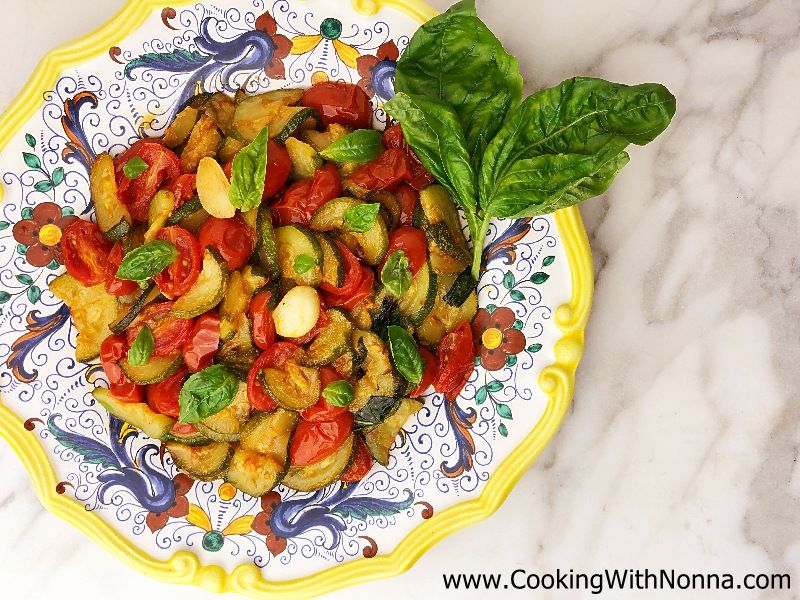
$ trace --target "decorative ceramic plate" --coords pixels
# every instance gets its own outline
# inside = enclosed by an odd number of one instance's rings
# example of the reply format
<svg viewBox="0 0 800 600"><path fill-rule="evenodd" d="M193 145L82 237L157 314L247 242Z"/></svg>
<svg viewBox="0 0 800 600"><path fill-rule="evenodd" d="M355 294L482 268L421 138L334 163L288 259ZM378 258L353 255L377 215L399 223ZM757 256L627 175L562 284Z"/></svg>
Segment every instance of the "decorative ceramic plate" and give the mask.
<svg viewBox="0 0 800 600"><path fill-rule="evenodd" d="M312 596L358 582L400 573L445 535L491 514L554 434L568 406L591 298L591 260L581 221L575 207L547 217L502 222L491 226L485 251L476 326L481 342L476 371L460 397L452 403L433 393L396 442L388 468L377 466L359 484L334 484L313 494L280 488L260 499L248 497L222 482L194 482L177 471L155 442L109 415L94 403L89 391L103 380L102 368L74 360L75 334L67 308L48 291L48 283L62 271L61 230L74 219L93 216L88 190L88 168L97 153L122 151L134 138L163 130L179 104L198 90L259 91L332 79L358 83L374 99L376 122L386 120L380 105L392 96L395 62L418 25L435 13L415 0L203 0L199 1L131 0L114 20L95 33L48 56L0 123L0 167L4 196L0 211L0 432L21 457L45 506L139 569L167 581L200 584L217 591L266 592Z"/></svg>

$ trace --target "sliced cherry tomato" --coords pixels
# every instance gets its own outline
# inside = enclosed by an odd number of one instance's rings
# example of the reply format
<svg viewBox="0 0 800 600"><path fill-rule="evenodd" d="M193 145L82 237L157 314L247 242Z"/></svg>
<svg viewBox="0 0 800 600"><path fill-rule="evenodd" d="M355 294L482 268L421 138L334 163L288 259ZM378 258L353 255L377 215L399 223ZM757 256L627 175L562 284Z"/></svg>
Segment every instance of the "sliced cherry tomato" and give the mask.
<svg viewBox="0 0 800 600"><path fill-rule="evenodd" d="M189 340L192 333L194 324L192 319L187 319L169 316L174 302L160 302L145 307L126 332L128 345L132 344L139 332L142 326L146 324L152 332L155 342L153 357L162 357L180 349Z"/></svg>
<svg viewBox="0 0 800 600"><path fill-rule="evenodd" d="M198 278L202 264L202 257L198 241L190 232L177 225L160 229L154 239L170 241L179 251L178 259L153 278L162 293L172 297L180 296L189 291Z"/></svg>
<svg viewBox="0 0 800 600"><path fill-rule="evenodd" d="M248 374L247 388L248 398L251 406L256 410L268 411L277 408L277 402L269 395L264 386L261 375L261 371L266 368L282 368L288 359L295 355L299 350L298 346L289 342L278 342L271 345L268 350L263 352L253 365Z"/></svg>
<svg viewBox="0 0 800 600"><path fill-rule="evenodd" d="M408 396L414 398L423 395L430 386L434 384L438 376L438 359L432 352L423 346L419 346L418 350L425 366L422 379L418 385Z"/></svg>
<svg viewBox="0 0 800 600"><path fill-rule="evenodd" d="M166 181L176 179L181 175L180 160L173 152L157 142L148 140L139 140L126 151L115 159L115 172L118 188L118 197L128 208L133 218L139 221L147 221L149 208L152 199ZM134 179L129 179L124 173L124 167L133 157L139 157L147 163L148 168Z"/></svg>
<svg viewBox="0 0 800 600"><path fill-rule="evenodd" d="M353 414L347 411L331 420L321 421L310 421L300 420L292 437L290 449L290 461L292 466L303 466L317 462L329 456L338 449L351 433L353 428Z"/></svg>
<svg viewBox="0 0 800 600"><path fill-rule="evenodd" d="M220 337L220 319L216 312L210 311L197 318L189 338L183 345L182 350L185 364L191 372L197 372L211 365L219 347Z"/></svg>
<svg viewBox="0 0 800 600"><path fill-rule="evenodd" d="M175 197L175 210L187 201L197 195L196 174L183 174L169 182L168 187L173 193Z"/></svg>
<svg viewBox="0 0 800 600"><path fill-rule="evenodd" d="M437 392L444 393L449 400L454 401L467 382L475 367L472 330L469 322L463 321L455 330L444 337L438 348L438 375L433 385Z"/></svg>
<svg viewBox="0 0 800 600"><path fill-rule="evenodd" d="M299 224L308 225L312 214L307 209L308 198L313 181L310 179L305 179L294 183L285 190L278 201L273 204L271 208L273 219L276 225L283 226L291 224Z"/></svg>
<svg viewBox="0 0 800 600"><path fill-rule="evenodd" d="M396 198L400 206L400 213L399 224L402 226L409 226L413 225L413 218L416 207L419 201L419 192L408 184L403 183L397 186L394 192Z"/></svg>
<svg viewBox="0 0 800 600"><path fill-rule="evenodd" d="M229 272L242 268L246 263L252 254L255 246L255 233L238 215L231 218L224 219L213 217L208 218L200 228L198 236L201 250L209 246L215 248L226 262Z"/></svg>
<svg viewBox="0 0 800 600"><path fill-rule="evenodd" d="M413 227L404 226L396 229L389 235L389 244L387 252L387 257L397 250L402 250L409 261L409 267L412 275L416 275L424 265L427 258L427 240L424 232L417 228Z"/></svg>
<svg viewBox="0 0 800 600"><path fill-rule="evenodd" d="M268 306L272 296L272 291L265 290L255 295L250 304L248 313L252 322L252 334L253 340L257 347L263 350L267 350L275 341L276 334L274 322L271 311Z"/></svg>
<svg viewBox="0 0 800 600"><path fill-rule="evenodd" d="M86 286L93 286L105 281L108 257L112 249L112 243L105 238L98 225L85 220L77 220L64 229L61 241L65 265L68 273Z"/></svg>
<svg viewBox="0 0 800 600"><path fill-rule="evenodd" d="M151 384L147 386L147 402L149 407L154 411L174 418L178 418L180 410L179 403L179 395L184 382L190 371L186 367L182 366L178 371L159 383Z"/></svg>
<svg viewBox="0 0 800 600"><path fill-rule="evenodd" d="M359 86L348 83L330 81L316 84L305 90L302 100L302 105L315 109L320 116L323 125L327 126L334 123L358 129L369 128L372 120L372 109L369 98Z"/></svg>
<svg viewBox="0 0 800 600"><path fill-rule="evenodd" d="M341 195L341 180L339 172L334 163L328 163L316 170L308 196L307 208L312 216L317 209L330 200L337 198Z"/></svg>
<svg viewBox="0 0 800 600"><path fill-rule="evenodd" d="M318 401L314 406L301 411L301 417L307 421L322 421L331 420L348 411L348 407L342 407L329 404L321 393ZM345 378L341 375L332 367L326 365L321 367L319 371L320 385L321 392L324 391L325 387L331 382L345 380Z"/></svg>
<svg viewBox="0 0 800 600"><path fill-rule="evenodd" d="M408 179L411 175L408 157L402 149L394 148L385 150L375 161L368 163L353 173L351 178L354 183L371 190L383 190L391 188L400 182Z"/></svg>
<svg viewBox="0 0 800 600"><path fill-rule="evenodd" d="M108 293L115 296L125 296L133 293L139 289L138 284L134 281L118 279L116 275L118 269L124 256L124 252L121 242L116 242L107 258L105 288Z"/></svg>
<svg viewBox="0 0 800 600"><path fill-rule="evenodd" d="M109 390L112 396L123 402L134 403L141 402L143 397L141 386L133 383L125 374L117 362L127 356L128 344L124 335L111 335L102 342L100 352L101 364L109 381Z"/></svg>
<svg viewBox="0 0 800 600"><path fill-rule="evenodd" d="M268 143L267 154L267 162L264 192L262 198L265 200L275 196L279 190L283 187L289 176L291 168L291 161L287 151L283 145L270 139Z"/></svg>
<svg viewBox="0 0 800 600"><path fill-rule="evenodd" d="M357 289L351 295L327 294L326 297L327 304L344 308L348 310L352 310L361 302L373 294L374 274L371 268L361 266L361 280Z"/></svg>
<svg viewBox="0 0 800 600"><path fill-rule="evenodd" d="M414 189L419 190L426 185L431 183L436 180L426 169L412 149L407 143L402 132L400 124L395 124L384 132L382 139L383 145L387 148L398 148L403 150L408 157L409 165L409 175L406 179Z"/></svg>
<svg viewBox="0 0 800 600"><path fill-rule="evenodd" d="M345 278L341 287L337 288L324 281L319 284L319 288L326 292L339 296L347 296L356 290L361 283L362 275L361 265L357 257L344 244L337 240L334 241L343 257Z"/></svg>
<svg viewBox="0 0 800 600"><path fill-rule="evenodd" d="M304 345L315 339L317 335L329 325L330 321L326 313L327 306L323 298L320 297L320 313L317 321L310 331L298 338L291 338L291 341L298 345Z"/></svg>
<svg viewBox="0 0 800 600"><path fill-rule="evenodd" d="M367 447L365 442L361 436L357 436L357 445L353 461L347 471L341 476L341 480L346 483L354 483L359 481L365 477L371 469L373 464L373 458Z"/></svg>

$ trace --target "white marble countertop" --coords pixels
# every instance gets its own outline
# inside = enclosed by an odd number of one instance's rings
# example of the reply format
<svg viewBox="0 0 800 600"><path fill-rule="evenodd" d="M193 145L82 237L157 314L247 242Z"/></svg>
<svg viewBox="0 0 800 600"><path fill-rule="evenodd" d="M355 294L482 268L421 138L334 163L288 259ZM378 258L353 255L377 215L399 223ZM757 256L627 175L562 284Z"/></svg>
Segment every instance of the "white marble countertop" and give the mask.
<svg viewBox="0 0 800 600"><path fill-rule="evenodd" d="M573 407L560 433L491 519L455 534L433 548L406 575L334 594L340 598L461 596L443 590L441 572L553 571L557 568L591 572L608 568L658 568L710 572L790 572L793 592L612 593L613 598L798 598L800 593L800 401L800 235L800 3L795 0L478 0L479 11L519 60L529 91L580 73L626 82L661 81L678 96L678 114L666 135L645 149L633 149L632 162L607 194L582 206L596 262L596 295ZM17 458L0 442L0 532L0 577L5 598L214 598L199 589L169 587L130 570L41 507ZM44 52L102 24L123 0L4 0L0 32L0 109L13 99ZM591 597L563 592L537 593L540 598ZM448 0L432 0L442 9Z"/></svg>

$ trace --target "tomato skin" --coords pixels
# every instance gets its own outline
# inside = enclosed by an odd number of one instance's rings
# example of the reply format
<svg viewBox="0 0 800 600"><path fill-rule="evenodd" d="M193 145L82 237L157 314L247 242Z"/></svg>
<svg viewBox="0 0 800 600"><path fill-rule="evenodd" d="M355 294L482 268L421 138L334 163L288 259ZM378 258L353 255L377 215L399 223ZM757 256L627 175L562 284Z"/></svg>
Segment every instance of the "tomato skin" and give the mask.
<svg viewBox="0 0 800 600"><path fill-rule="evenodd" d="M190 232L179 226L175 225L161 229L157 233L154 239L170 241L178 250L179 254L175 262L153 278L162 293L171 297L175 297L185 294L197 280L202 266L202 257L198 241Z"/></svg>
<svg viewBox="0 0 800 600"><path fill-rule="evenodd" d="M434 384L438 377L438 359L432 352L423 346L419 346L418 349L421 357L425 365L423 376L418 386L411 391L409 397L414 398L422 396L430 386Z"/></svg>
<svg viewBox="0 0 800 600"><path fill-rule="evenodd" d="M381 140L385 148L399 148L405 153L408 159L409 167L409 174L406 179L413 189L419 190L426 185L434 182L435 178L428 172L413 150L407 143L404 137L400 124L395 124L384 132Z"/></svg>
<svg viewBox="0 0 800 600"><path fill-rule="evenodd" d="M408 184L404 183L398 185L394 192L396 199L397 199L401 209L399 221L399 226L412 226L414 213L419 200L419 192Z"/></svg>
<svg viewBox="0 0 800 600"><path fill-rule="evenodd" d="M185 363L190 372L198 372L211 365L219 347L220 337L220 319L216 312L210 311L197 318L189 338L183 345L182 351Z"/></svg>
<svg viewBox="0 0 800 600"><path fill-rule="evenodd" d="M194 324L193 319L186 319L169 316L174 302L169 301L149 305L145 307L126 332L129 347L137 336L142 326L146 324L150 328L155 340L155 346L152 357L162 357L182 348L191 336Z"/></svg>
<svg viewBox="0 0 800 600"><path fill-rule="evenodd" d="M166 181L175 179L181 175L180 160L174 152L157 142L149 140L139 140L123 153L115 159L115 172L118 188L118 197L128 208L133 218L138 221L147 221L150 202ZM140 157L149 165L147 170L133 180L127 178L124 173L124 167L127 162L134 157Z"/></svg>
<svg viewBox="0 0 800 600"><path fill-rule="evenodd" d="M178 371L164 380L154 384L147 385L147 404L154 411L178 419L180 410L179 403L179 397L181 389L185 379L189 375L189 371L186 367L182 366Z"/></svg>
<svg viewBox="0 0 800 600"><path fill-rule="evenodd" d="M283 145L270 139L268 143L267 152L267 162L264 192L262 198L266 200L276 195L278 191L282 188L288 179L291 167L291 161L287 151Z"/></svg>
<svg viewBox="0 0 800 600"><path fill-rule="evenodd" d="M409 261L409 268L413 276L416 275L425 264L427 257L427 240L424 232L417 228L413 227L404 226L396 229L389 235L389 244L387 253L387 257L397 250L402 250Z"/></svg>
<svg viewBox="0 0 800 600"><path fill-rule="evenodd" d="M293 224L299 224L308 225L313 214L308 211L306 206L313 181L309 179L305 179L294 183L285 190L278 201L272 205L271 209L273 220L276 225L283 226Z"/></svg>
<svg viewBox="0 0 800 600"><path fill-rule="evenodd" d="M268 306L272 296L272 292L266 290L255 295L250 304L248 313L252 321L252 334L253 340L257 347L263 350L267 350L275 341L276 335L274 321L270 310Z"/></svg>
<svg viewBox="0 0 800 600"><path fill-rule="evenodd" d="M348 411L348 407L340 407L329 404L325 398L320 393L320 398L314 406L305 409L301 411L301 417L305 420L311 422L331 420ZM330 366L326 365L321 367L319 372L321 393L330 382L345 380L346 379Z"/></svg>
<svg viewBox="0 0 800 600"><path fill-rule="evenodd" d="M293 435L290 448L290 461L293 466L305 466L319 461L329 456L338 449L351 433L353 428L353 414L347 411L331 420L321 421L310 421L300 420Z"/></svg>
<svg viewBox="0 0 800 600"><path fill-rule="evenodd" d="M112 244L105 237L97 224L82 220L77 220L64 229L61 241L64 259L64 263L68 273L86 286L93 286L105 281L108 256L112 249Z"/></svg>
<svg viewBox="0 0 800 600"><path fill-rule="evenodd" d="M374 161L363 166L354 173L351 178L354 183L371 190L385 190L391 188L400 182L408 179L411 175L408 157L402 149L396 148L391 148L386 150Z"/></svg>
<svg viewBox="0 0 800 600"><path fill-rule="evenodd" d="M229 272L242 268L247 262L254 250L255 244L255 233L238 215L231 218L224 219L213 217L208 218L201 227L198 233L200 249L204 249L208 246L215 248L226 263Z"/></svg>
<svg viewBox="0 0 800 600"><path fill-rule="evenodd" d="M301 102L303 106L314 108L320 116L323 125L327 126L334 123L358 129L369 128L372 120L372 109L369 98L366 93L359 86L349 83L328 81L316 84L305 90Z"/></svg>
<svg viewBox="0 0 800 600"><path fill-rule="evenodd" d="M142 387L132 382L125 374L117 362L127 356L128 344L124 335L111 335L102 342L100 355L101 359L101 364L109 381L109 390L112 396L123 402L132 403L142 402Z"/></svg>
<svg viewBox="0 0 800 600"><path fill-rule="evenodd" d="M337 288L324 281L319 284L320 289L331 294L341 296L347 296L356 290L361 283L362 277L361 265L357 257L342 243L338 240L333 240L340 251L344 262L345 279L341 287Z"/></svg>
<svg viewBox="0 0 800 600"><path fill-rule="evenodd" d="M371 469L373 464L373 458L367 447L365 442L361 436L357 436L357 445L354 458L352 463L348 470L341 476L341 480L346 483L354 483L359 481L365 477Z"/></svg>
<svg viewBox="0 0 800 600"><path fill-rule="evenodd" d="M310 218L317 209L330 200L337 198L341 195L341 178L338 170L334 163L328 163L316 170L308 196L307 208L310 212Z"/></svg>
<svg viewBox="0 0 800 600"><path fill-rule="evenodd" d="M265 351L259 357L254 363L248 374L247 387L248 398L251 405L255 410L262 410L266 411L273 410L278 406L274 399L268 394L261 379L261 371L266 368L274 368L281 369L289 358L293 357L299 350L298 346L290 342L278 342L273 344Z"/></svg>
<svg viewBox="0 0 800 600"><path fill-rule="evenodd" d="M175 197L175 203L174 208L176 209L182 205L188 200L197 196L196 178L196 174L183 174L169 182L168 187L173 193Z"/></svg>
<svg viewBox="0 0 800 600"><path fill-rule="evenodd" d="M138 284L134 281L118 279L116 275L118 269L124 256L124 252L121 242L115 242L107 259L105 286L106 292L115 296L125 296L133 293L139 289Z"/></svg>
<svg viewBox="0 0 800 600"><path fill-rule="evenodd" d="M463 389L475 367L473 339L470 323L464 320L455 330L444 337L438 348L438 375L433 385L436 392L445 393L448 400L453 401Z"/></svg>
<svg viewBox="0 0 800 600"><path fill-rule="evenodd" d="M357 289L351 295L327 294L326 299L328 305L341 307L351 311L362 301L369 297L373 293L374 275L373 270L362 265L361 270L361 279Z"/></svg>

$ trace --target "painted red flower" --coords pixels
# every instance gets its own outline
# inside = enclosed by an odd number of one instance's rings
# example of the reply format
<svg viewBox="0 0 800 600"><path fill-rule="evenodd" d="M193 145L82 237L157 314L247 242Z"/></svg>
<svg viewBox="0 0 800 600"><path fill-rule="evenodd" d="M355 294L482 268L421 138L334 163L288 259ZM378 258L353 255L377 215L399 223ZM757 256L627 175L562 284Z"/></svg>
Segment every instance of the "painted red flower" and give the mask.
<svg viewBox="0 0 800 600"><path fill-rule="evenodd" d="M290 53L292 46L292 41L287 37L281 34L277 34L277 21L266 11L256 20L255 25L256 29L268 34L274 45L274 50L270 62L264 66L264 71L267 76L273 79L285 79L285 66L283 61Z"/></svg>
<svg viewBox="0 0 800 600"><path fill-rule="evenodd" d="M277 556L285 550L287 546L287 539L274 534L270 523L273 510L281 501L281 497L278 492L271 491L261 497L261 505L263 510L256 515L252 523L252 530L265 536L267 548L273 556Z"/></svg>
<svg viewBox="0 0 800 600"><path fill-rule="evenodd" d="M390 40L381 45L374 55L362 55L356 61L358 73L362 76L357 84L371 96L376 95L385 100L389 99L394 95L393 80L396 70L396 64L399 57L399 51L394 41Z"/></svg>
<svg viewBox="0 0 800 600"><path fill-rule="evenodd" d="M526 340L524 334L514 327L516 316L512 310L506 307L497 308L491 313L485 309L479 309L472 323L473 335L477 348L477 352L482 366L489 371L496 371L502 369L506 364L509 355L516 355L524 349Z"/></svg>
<svg viewBox="0 0 800 600"><path fill-rule="evenodd" d="M146 523L151 532L159 530L166 525L170 517L175 518L179 518L188 515L189 511L189 502L186 496L193 486L194 480L184 474L178 474L172 479L175 487L175 499L171 507L165 511L161 512L150 512L146 518Z"/></svg>
<svg viewBox="0 0 800 600"><path fill-rule="evenodd" d="M44 267L54 260L59 264L63 264L63 255L61 245L61 238L63 230L70 224L78 218L73 215L63 215L62 210L58 205L52 202L44 202L37 205L32 211L31 217L16 222L12 231L14 239L19 243L28 247L25 255L28 262L35 267Z"/></svg>

